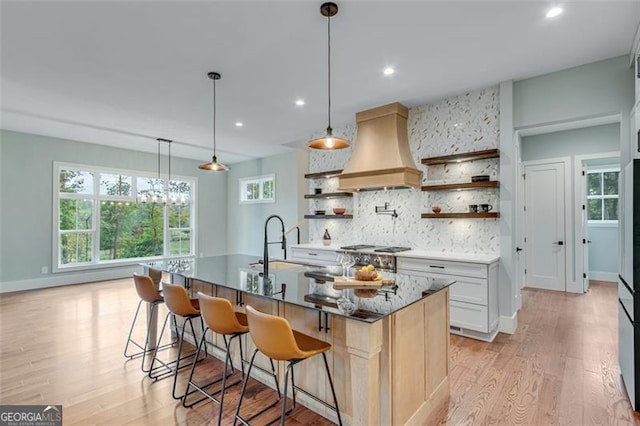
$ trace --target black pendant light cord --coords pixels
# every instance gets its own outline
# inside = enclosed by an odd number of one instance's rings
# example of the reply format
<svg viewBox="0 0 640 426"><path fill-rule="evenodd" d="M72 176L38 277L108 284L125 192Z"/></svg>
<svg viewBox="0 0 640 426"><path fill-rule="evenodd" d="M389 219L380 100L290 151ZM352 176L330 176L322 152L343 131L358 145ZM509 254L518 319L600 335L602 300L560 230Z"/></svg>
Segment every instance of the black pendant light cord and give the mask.
<svg viewBox="0 0 640 426"><path fill-rule="evenodd" d="M216 155L216 80L214 77L213 82L213 139L214 145L213 156L215 159Z"/></svg>
<svg viewBox="0 0 640 426"><path fill-rule="evenodd" d="M328 24L328 38L327 36L328 44L328 58L327 62L328 68L328 129L326 130L331 131L331 37L330 22L331 18L330 14L327 18Z"/></svg>

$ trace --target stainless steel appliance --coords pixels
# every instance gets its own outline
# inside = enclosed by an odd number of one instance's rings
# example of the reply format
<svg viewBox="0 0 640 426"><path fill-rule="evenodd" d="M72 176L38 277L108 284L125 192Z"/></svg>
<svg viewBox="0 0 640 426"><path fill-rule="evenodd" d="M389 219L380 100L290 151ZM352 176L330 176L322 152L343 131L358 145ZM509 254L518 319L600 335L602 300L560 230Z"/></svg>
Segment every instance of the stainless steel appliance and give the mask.
<svg viewBox="0 0 640 426"><path fill-rule="evenodd" d="M360 245L344 246L340 248L340 252L347 253L353 255L356 262L354 266L363 266L372 265L378 269L392 272L396 272L396 258L395 253L411 250L412 249L407 247L367 245L362 244Z"/></svg>
<svg viewBox="0 0 640 426"><path fill-rule="evenodd" d="M620 261L620 268L618 288L619 332L619 363L624 384L632 406L636 411L640 411L640 159L634 159L624 168L623 181L624 190L621 202L622 208L619 219L620 235L622 246L622 255Z"/></svg>

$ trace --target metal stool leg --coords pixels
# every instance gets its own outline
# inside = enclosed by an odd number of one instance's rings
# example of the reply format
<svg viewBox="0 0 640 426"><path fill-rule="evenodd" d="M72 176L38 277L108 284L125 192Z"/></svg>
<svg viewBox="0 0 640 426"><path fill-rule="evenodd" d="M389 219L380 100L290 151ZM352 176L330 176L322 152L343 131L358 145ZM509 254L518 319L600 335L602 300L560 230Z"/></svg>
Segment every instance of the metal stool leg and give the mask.
<svg viewBox="0 0 640 426"><path fill-rule="evenodd" d="M331 375L325 352L322 353L326 371L330 385L331 390L335 406L335 410L337 415L339 425L342 426L342 422L340 412L336 395Z"/></svg>

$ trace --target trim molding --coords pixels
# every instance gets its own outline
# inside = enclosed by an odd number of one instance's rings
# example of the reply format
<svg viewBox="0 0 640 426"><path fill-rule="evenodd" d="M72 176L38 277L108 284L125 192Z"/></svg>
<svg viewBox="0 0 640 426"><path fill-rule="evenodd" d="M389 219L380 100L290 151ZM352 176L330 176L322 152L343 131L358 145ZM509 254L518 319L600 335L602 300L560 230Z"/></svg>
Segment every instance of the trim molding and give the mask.
<svg viewBox="0 0 640 426"><path fill-rule="evenodd" d="M614 283L618 281L618 274L615 272L593 271L589 271L588 274L588 278L592 280L607 281L614 282Z"/></svg>
<svg viewBox="0 0 640 426"><path fill-rule="evenodd" d="M517 312L514 312L512 316L500 316L498 331L504 333L510 334L514 334L517 328Z"/></svg>
<svg viewBox="0 0 640 426"><path fill-rule="evenodd" d="M42 278L20 280L0 282L0 293L4 293L38 289L100 281L118 279L131 277L134 272L140 272L140 266L136 265L121 268L98 271L88 271L80 273L68 274L63 275L57 274Z"/></svg>

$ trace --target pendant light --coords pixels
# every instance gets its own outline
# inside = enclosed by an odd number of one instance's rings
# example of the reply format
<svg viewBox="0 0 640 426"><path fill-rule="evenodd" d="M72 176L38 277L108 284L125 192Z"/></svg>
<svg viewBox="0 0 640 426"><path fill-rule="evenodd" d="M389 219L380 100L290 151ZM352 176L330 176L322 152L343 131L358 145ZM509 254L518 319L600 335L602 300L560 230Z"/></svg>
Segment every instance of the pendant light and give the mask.
<svg viewBox="0 0 640 426"><path fill-rule="evenodd" d="M202 170L217 172L221 172L228 171L229 167L217 161L216 152L216 81L221 79L221 75L216 72L209 72L207 77L213 80L213 149L213 154L212 161L198 166Z"/></svg>
<svg viewBox="0 0 640 426"><path fill-rule="evenodd" d="M346 139L338 137L333 135L333 130L331 126L331 30L330 23L331 17L335 16L338 12L338 7L336 3L330 2L326 2L320 6L320 11L323 16L327 17L328 29L328 59L327 63L328 67L328 126L326 130L326 134L322 137L311 140L308 144L309 148L315 149L334 150L346 148L350 146L350 142Z"/></svg>

